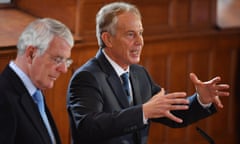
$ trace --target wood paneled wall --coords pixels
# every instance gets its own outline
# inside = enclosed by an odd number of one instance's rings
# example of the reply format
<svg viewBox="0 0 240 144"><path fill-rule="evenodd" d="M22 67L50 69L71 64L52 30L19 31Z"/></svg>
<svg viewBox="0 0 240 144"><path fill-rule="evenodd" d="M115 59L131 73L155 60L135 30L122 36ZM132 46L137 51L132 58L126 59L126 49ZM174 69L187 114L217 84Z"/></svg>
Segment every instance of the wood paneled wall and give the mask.
<svg viewBox="0 0 240 144"><path fill-rule="evenodd" d="M240 40L240 29L226 30L222 30L216 29L216 0L141 0L141 2L136 0L127 0L137 5L141 11L143 19L145 44L141 59L141 64L147 68L155 81L165 88L168 92L181 91L185 91L190 95L194 92L194 88L189 78L189 72L195 72L201 80L205 81L215 76L221 75L223 82L231 84L231 96L228 98L222 98L225 107L213 116L198 122L186 128L176 129L169 128L160 124L152 123L150 130L149 144L157 144L161 143L170 144L188 144L192 143L199 144L207 143L195 129L196 125L208 133L215 140L217 144L227 144L225 143L237 144L236 117L237 107L236 103L237 95L235 95L237 89L235 83L239 56ZM104 4L114 0L74 0L70 1L58 0L44 0L40 1L26 0L15 0L16 8L33 16L38 17L50 17L55 18L63 22L70 27L74 34L76 42L72 52L72 56L74 63L70 68L67 74L62 75L56 82L54 88L49 90L45 91L47 102L56 122L62 138L63 144L70 144L70 136L68 116L66 109L66 92L68 83L75 69L85 63L89 58L93 57L98 49L95 36L95 16L100 7ZM15 45L12 42L16 41L15 35L9 47L6 43L0 45L0 72L10 60L14 58L16 53ZM24 23L16 23L16 25L25 25L28 21L22 21L25 16L14 20ZM0 41L7 40L0 36ZM3 32L8 33L4 28ZM2 10L0 11L1 16Z"/></svg>
<svg viewBox="0 0 240 144"><path fill-rule="evenodd" d="M212 30L216 25L216 0L141 0L141 2L137 0L124 0L128 2L135 4L140 10L142 14L145 31L145 35L155 35L171 33L187 32L194 31L200 31ZM39 1L27 0L14 0L18 8L26 12L38 17L52 17L57 19L63 22L70 27L76 36L86 41L95 41L95 18L96 14L100 7L107 3L115 1L116 0L73 0L69 1L61 0L43 0Z"/></svg>
<svg viewBox="0 0 240 144"><path fill-rule="evenodd" d="M151 73L154 79L170 92L179 91L186 91L189 95L194 92L194 88L189 78L189 73L194 72L198 75L200 79L205 81L218 75L222 77L223 82L231 84L231 98L222 98L225 107L212 117L202 120L186 128L176 129L168 128L159 124L153 124L151 128L149 144L155 144L162 143L173 144L177 143L181 144L192 143L206 143L203 137L202 138L196 130L196 126L197 126L203 129L214 139L215 139L217 144L234 143L235 123L235 116L236 112L234 84L236 71L236 63L237 53L239 46L239 38L227 34L219 36L211 35L206 35L198 37L181 38L173 40L158 40L156 43L154 42L147 43L144 49L143 56L144 56L143 63Z"/></svg>

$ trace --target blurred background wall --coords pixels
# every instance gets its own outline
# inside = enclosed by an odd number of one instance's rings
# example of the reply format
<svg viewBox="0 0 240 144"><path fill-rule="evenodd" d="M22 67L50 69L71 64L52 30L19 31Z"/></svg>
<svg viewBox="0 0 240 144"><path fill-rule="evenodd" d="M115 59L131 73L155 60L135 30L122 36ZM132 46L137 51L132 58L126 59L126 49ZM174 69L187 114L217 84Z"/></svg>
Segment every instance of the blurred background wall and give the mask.
<svg viewBox="0 0 240 144"><path fill-rule="evenodd" d="M229 83L231 86L231 96L228 98L221 98L225 107L213 116L198 122L188 127L179 129L174 129L155 123L151 124L150 133L149 144L203 144L208 142L196 131L196 127L200 127L215 140L217 144L236 144L240 142L237 138L239 131L239 106L236 102L240 100L240 75L240 63L239 53L240 43L240 4L240 0L132 0L126 0L126 1L137 5L142 13L143 19L145 45L142 56L141 62L149 71L155 81L170 92L179 91L186 91L189 95L194 92L194 88L188 76L190 72L195 72L201 80L205 81L217 75L221 76L224 83ZM101 6L115 0L43 0L39 1L33 0L15 0L8 2L2 0L0 7L0 71L16 56L16 45L18 37L26 25L33 20L40 17L51 17L59 20L68 25L74 34L75 44L72 55L74 63L70 68L67 74L63 75L57 80L53 89L45 91L46 100L53 114L62 138L63 144L70 144L70 138L69 123L66 108L66 95L67 85L73 72L80 66L90 58L93 57L98 49L97 41L95 37L95 15Z"/></svg>

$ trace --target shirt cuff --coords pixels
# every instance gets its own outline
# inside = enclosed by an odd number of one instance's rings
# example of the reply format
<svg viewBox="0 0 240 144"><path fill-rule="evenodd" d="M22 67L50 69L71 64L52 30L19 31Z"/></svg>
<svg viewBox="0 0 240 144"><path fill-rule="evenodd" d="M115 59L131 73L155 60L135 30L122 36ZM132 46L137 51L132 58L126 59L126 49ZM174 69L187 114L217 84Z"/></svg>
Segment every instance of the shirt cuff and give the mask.
<svg viewBox="0 0 240 144"><path fill-rule="evenodd" d="M209 108L212 104L213 103L204 104L201 102L199 97L200 97L198 93L197 94L197 99L200 104L203 108Z"/></svg>
<svg viewBox="0 0 240 144"><path fill-rule="evenodd" d="M144 111L143 113L143 124L148 124L148 119L145 118Z"/></svg>

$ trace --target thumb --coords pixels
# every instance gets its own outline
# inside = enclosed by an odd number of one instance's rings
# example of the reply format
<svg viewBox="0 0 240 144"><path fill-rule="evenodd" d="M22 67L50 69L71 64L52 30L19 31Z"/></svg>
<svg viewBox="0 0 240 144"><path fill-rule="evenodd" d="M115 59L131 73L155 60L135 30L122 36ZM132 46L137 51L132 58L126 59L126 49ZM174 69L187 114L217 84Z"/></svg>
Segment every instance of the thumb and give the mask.
<svg viewBox="0 0 240 144"><path fill-rule="evenodd" d="M201 83L201 82L198 78L195 73L190 73L190 75L189 75L191 80L193 83L193 84L197 85Z"/></svg>
<svg viewBox="0 0 240 144"><path fill-rule="evenodd" d="M160 89L162 90L158 93L161 95L165 95L165 89L163 88Z"/></svg>

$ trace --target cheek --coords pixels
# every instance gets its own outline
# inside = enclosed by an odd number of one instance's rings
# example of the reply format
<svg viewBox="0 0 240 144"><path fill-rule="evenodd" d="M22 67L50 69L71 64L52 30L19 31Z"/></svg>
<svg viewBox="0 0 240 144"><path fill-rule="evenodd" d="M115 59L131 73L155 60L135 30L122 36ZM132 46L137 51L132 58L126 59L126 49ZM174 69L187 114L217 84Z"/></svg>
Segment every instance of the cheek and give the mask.
<svg viewBox="0 0 240 144"><path fill-rule="evenodd" d="M44 77L43 76L46 71L44 71L44 70L41 66L40 64L38 67L37 65L33 71L33 74L36 80L39 81L44 80Z"/></svg>
<svg viewBox="0 0 240 144"><path fill-rule="evenodd" d="M121 51L125 52L125 53L131 49L132 45L132 43L130 41L124 40L122 41L118 44L119 48L120 50L121 48Z"/></svg>
<svg viewBox="0 0 240 144"><path fill-rule="evenodd" d="M38 77L38 80L42 80L40 79L44 80L47 75L47 73L48 73L50 69L50 65L48 64L44 64L43 62L41 63L36 63L33 68L33 73L34 71L33 75L34 74L37 79Z"/></svg>
<svg viewBox="0 0 240 144"><path fill-rule="evenodd" d="M114 50L116 54L117 52L117 56L120 58L121 57L125 59L128 59L129 57L131 48L133 44L127 39L119 38L119 40L114 42Z"/></svg>

